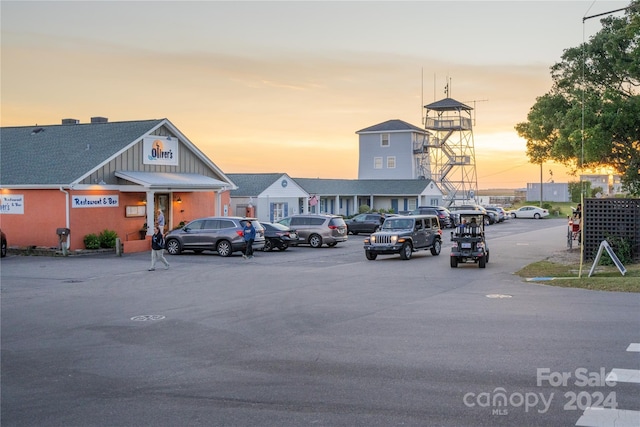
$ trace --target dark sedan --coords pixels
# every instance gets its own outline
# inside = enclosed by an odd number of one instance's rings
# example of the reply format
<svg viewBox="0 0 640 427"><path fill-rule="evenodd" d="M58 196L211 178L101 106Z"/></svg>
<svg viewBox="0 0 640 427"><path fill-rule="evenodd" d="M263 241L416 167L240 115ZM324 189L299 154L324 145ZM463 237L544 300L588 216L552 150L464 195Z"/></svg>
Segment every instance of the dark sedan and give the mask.
<svg viewBox="0 0 640 427"><path fill-rule="evenodd" d="M265 230L264 232L265 242L263 249L263 251L271 251L276 248L282 251L286 250L293 242L297 242L297 234L289 228L281 224L277 223L261 222L261 223Z"/></svg>
<svg viewBox="0 0 640 427"><path fill-rule="evenodd" d="M365 214L360 214L350 219L344 221L347 226L347 232L356 235L359 233L373 233L379 230L381 226L384 221L384 217L380 214L376 213L369 213Z"/></svg>

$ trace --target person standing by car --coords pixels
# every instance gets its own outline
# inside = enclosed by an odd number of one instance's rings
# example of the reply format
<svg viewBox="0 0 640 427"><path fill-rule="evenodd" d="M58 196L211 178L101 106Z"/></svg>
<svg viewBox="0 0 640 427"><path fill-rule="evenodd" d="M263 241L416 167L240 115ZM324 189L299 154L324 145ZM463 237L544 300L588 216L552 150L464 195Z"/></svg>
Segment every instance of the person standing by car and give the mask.
<svg viewBox="0 0 640 427"><path fill-rule="evenodd" d="M169 269L169 264L164 255L164 237L162 231L160 227L156 225L154 231L152 238L151 264L149 271L155 271L155 264L159 258L165 265L165 269Z"/></svg>
<svg viewBox="0 0 640 427"><path fill-rule="evenodd" d="M244 252L243 258L247 259L249 258L253 258L253 245L255 238L256 234L256 230L253 225L251 220L246 220L243 230L243 235L246 245L245 254Z"/></svg>

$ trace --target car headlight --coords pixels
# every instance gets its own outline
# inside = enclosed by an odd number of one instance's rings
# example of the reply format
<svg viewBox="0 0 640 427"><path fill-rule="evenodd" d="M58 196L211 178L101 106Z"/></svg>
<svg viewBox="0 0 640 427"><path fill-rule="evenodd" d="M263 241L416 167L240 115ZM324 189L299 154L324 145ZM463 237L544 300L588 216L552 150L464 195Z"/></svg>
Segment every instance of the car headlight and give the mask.
<svg viewBox="0 0 640 427"><path fill-rule="evenodd" d="M391 240L390 238L392 244L395 244L398 240L398 236L396 235L391 236Z"/></svg>
<svg viewBox="0 0 640 427"><path fill-rule="evenodd" d="M376 237L375 235L371 235L369 240L370 240L371 243L375 243L376 241Z"/></svg>

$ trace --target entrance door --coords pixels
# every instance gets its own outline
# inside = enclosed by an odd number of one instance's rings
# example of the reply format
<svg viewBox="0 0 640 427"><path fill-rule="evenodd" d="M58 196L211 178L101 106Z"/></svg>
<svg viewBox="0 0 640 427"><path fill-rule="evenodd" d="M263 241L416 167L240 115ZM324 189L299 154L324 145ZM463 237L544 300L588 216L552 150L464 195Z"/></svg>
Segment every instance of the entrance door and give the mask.
<svg viewBox="0 0 640 427"><path fill-rule="evenodd" d="M169 228L169 219L170 195L165 193L159 193L155 195L154 206L154 223L157 223L158 219L158 211L162 211L165 221L164 230L162 230L163 234L167 232Z"/></svg>

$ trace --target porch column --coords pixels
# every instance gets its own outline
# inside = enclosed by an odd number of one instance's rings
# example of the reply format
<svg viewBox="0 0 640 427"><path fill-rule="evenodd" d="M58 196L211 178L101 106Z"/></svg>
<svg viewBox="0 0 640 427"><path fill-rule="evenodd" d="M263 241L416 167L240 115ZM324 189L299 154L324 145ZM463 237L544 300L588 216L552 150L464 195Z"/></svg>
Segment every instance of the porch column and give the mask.
<svg viewBox="0 0 640 427"><path fill-rule="evenodd" d="M336 210L335 214L340 215L341 215L340 206L340 197L341 196L337 195L335 197Z"/></svg>
<svg viewBox="0 0 640 427"><path fill-rule="evenodd" d="M154 232L155 221L154 220L155 210L154 201L155 191L146 191L146 216L147 232L147 236L152 236Z"/></svg>

